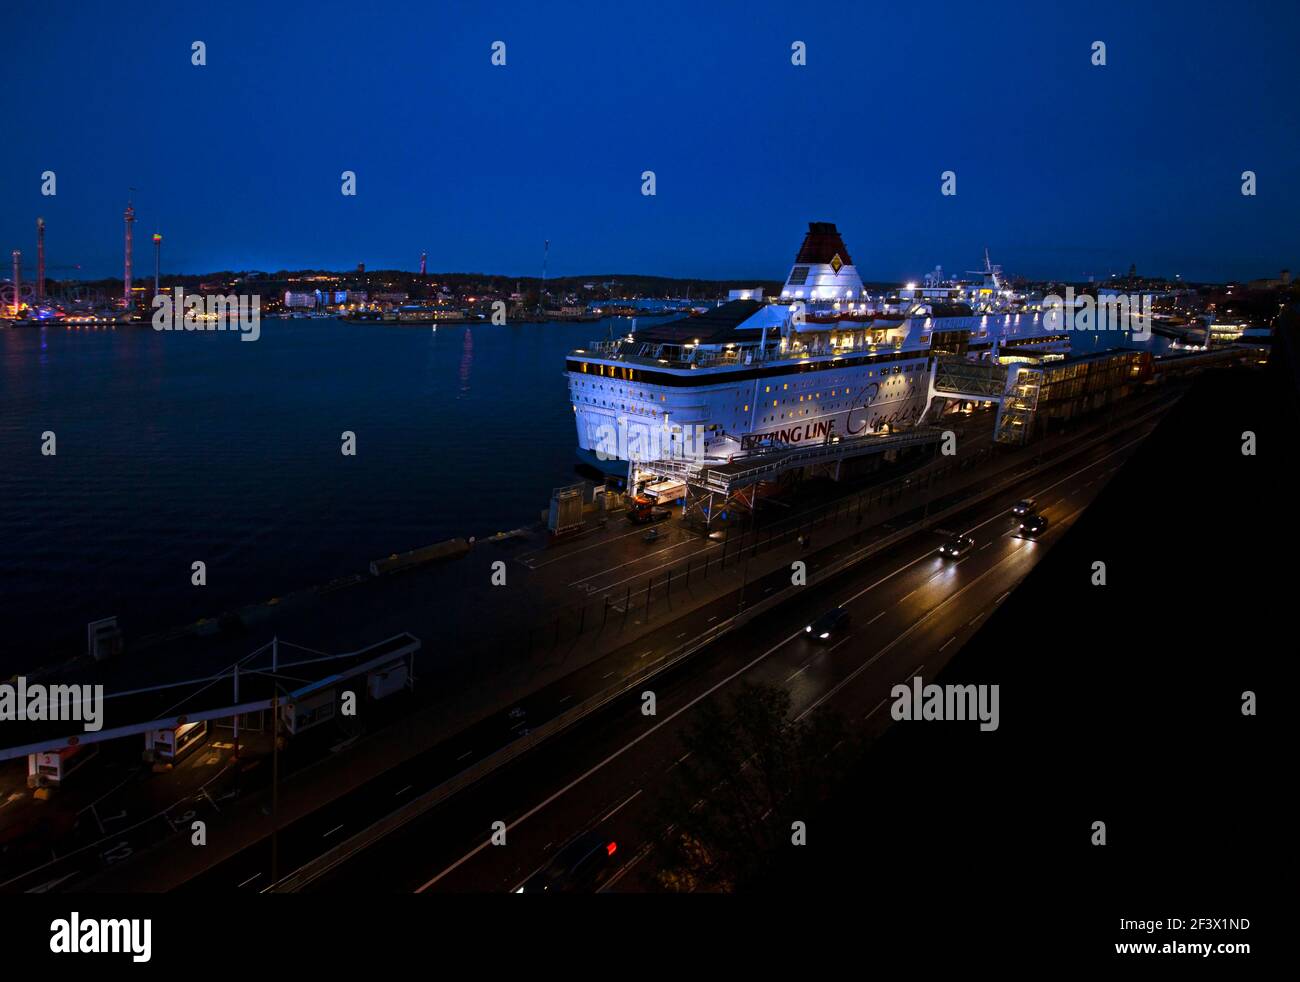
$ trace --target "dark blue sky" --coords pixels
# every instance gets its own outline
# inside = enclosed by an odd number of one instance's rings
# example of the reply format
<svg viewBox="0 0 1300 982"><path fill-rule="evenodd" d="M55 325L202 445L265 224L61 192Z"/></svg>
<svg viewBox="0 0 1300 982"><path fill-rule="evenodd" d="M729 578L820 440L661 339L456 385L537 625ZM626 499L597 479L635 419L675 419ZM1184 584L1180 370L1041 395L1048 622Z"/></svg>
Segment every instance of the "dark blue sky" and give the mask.
<svg viewBox="0 0 1300 982"><path fill-rule="evenodd" d="M809 219L836 221L864 278L894 280L920 275L939 262L951 271L974 268L986 243L1008 272L1074 278L1126 269L1204 279L1247 278L1300 268L1300 135L1294 50L1297 3L884 3L824 2L356 3L225 0L218 3L19 0L6 6L0 246L35 257L35 217L46 217L49 263L82 263L87 275L119 274L125 189L134 184L140 269L152 265L145 239L157 226L165 234L164 270L416 267L424 249L431 269L538 275L544 238L550 238L552 274L629 272L744 278L783 278ZM939 195L941 171L957 172L957 197ZM190 66L191 41L207 43L207 67ZM344 169L358 173L357 197L339 194ZM57 172L57 197L39 194L43 170ZM1090 65L1092 41L1107 42L1107 67ZM1259 195L1242 196L1240 173L1257 172ZM507 67L489 64L494 40L507 42ZM808 66L791 66L790 45L806 41ZM640 174L656 171L658 195L642 197Z"/></svg>

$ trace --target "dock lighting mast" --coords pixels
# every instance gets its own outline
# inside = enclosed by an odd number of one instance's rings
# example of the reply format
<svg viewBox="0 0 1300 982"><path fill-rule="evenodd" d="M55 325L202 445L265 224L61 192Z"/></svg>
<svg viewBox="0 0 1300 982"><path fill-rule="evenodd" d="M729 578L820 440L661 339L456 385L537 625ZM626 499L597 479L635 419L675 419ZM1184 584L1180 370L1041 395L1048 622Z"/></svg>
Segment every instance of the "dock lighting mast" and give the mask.
<svg viewBox="0 0 1300 982"><path fill-rule="evenodd" d="M38 258L36 292L36 299L38 303L44 299L45 289L45 245L44 241L45 231L45 224L43 218L38 217L37 224L38 250L37 254Z"/></svg>
<svg viewBox="0 0 1300 982"><path fill-rule="evenodd" d="M13 308L13 316L16 320L19 315L21 287L21 250L13 250L12 254L14 299Z"/></svg>
<svg viewBox="0 0 1300 982"><path fill-rule="evenodd" d="M152 237L154 245L155 261L154 294L157 297L160 293L160 254L162 239L162 234L155 232Z"/></svg>
<svg viewBox="0 0 1300 982"><path fill-rule="evenodd" d="M422 252L420 262L420 275L422 279L426 276L427 264L427 252Z"/></svg>
<svg viewBox="0 0 1300 982"><path fill-rule="evenodd" d="M135 213L129 197L124 216L125 236L124 273L124 310L129 313L133 311L132 284L132 226L135 221Z"/></svg>

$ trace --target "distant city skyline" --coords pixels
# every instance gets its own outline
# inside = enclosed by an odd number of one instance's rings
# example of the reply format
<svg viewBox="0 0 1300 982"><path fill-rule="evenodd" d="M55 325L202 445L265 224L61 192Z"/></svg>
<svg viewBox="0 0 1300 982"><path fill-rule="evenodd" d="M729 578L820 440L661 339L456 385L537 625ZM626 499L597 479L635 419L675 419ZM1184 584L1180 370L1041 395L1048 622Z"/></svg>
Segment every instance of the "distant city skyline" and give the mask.
<svg viewBox="0 0 1300 982"><path fill-rule="evenodd" d="M536 277L548 239L550 276L589 275L614 268L635 275L753 281L782 278L807 221L835 221L864 278L884 283L919 278L938 264L955 274L979 267L985 246L1010 275L1069 281L1128 272L1203 281L1249 280L1300 267L1300 134L1293 82L1282 73L1300 13L1280 3L1271 14L1192 2L1137 10L1119 2L1046 10L1026 2L974 9L944 2L918 11L843 7L814 20L787 5L760 1L735 12L676 3L656 11L561 6L373 12L340 3L257 5L242 0L202 13L151 1L70 9L52 30L44 4L22 0L10 12L17 35L40 43L15 45L4 70L27 93L7 114L6 131L17 135L0 161L0 246L35 268L36 218L45 218L49 278L113 278L122 270L122 217L130 186L136 215L137 279L152 273L149 234L163 232L163 275L258 269L417 269L425 251L430 269ZM356 196L340 194L343 171L356 173ZM1107 44L1106 66L1089 62L1096 39ZM955 173L957 195L940 195L943 172ZM1240 193L1246 170L1258 176L1255 197ZM791 64L793 43L806 44L807 65ZM191 65L193 42L205 44L206 65ZM654 171L656 195L642 195L643 172ZM46 171L57 177L57 195L40 193ZM506 65L491 64L495 41L506 44ZM1196 72L1206 57L1233 71Z"/></svg>

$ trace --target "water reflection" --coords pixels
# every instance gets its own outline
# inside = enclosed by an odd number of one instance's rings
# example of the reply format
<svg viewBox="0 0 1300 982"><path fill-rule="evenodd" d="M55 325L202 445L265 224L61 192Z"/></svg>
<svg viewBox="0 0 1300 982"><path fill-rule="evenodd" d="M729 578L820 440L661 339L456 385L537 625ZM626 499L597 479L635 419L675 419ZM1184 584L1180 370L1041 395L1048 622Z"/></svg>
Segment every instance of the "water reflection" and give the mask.
<svg viewBox="0 0 1300 982"><path fill-rule="evenodd" d="M473 362L473 349L472 330L466 326L464 334L461 359L458 372L460 383L459 392L463 394L468 393L470 387L469 380Z"/></svg>

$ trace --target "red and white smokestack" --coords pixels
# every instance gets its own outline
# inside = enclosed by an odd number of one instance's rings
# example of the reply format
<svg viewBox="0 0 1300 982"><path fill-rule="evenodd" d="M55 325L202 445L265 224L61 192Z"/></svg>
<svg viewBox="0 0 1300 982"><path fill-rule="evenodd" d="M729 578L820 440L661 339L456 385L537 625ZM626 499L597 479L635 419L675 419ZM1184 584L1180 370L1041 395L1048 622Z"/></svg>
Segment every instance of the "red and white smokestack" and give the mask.
<svg viewBox="0 0 1300 982"><path fill-rule="evenodd" d="M422 252L420 263L420 276L423 277L426 275L427 259L427 252Z"/></svg>
<svg viewBox="0 0 1300 982"><path fill-rule="evenodd" d="M21 250L13 250L12 254L14 299L13 310L13 316L15 319L19 317L21 286Z"/></svg>
<svg viewBox="0 0 1300 982"><path fill-rule="evenodd" d="M162 238L160 233L155 232L153 238L155 257L154 297L160 295L160 253Z"/></svg>
<svg viewBox="0 0 1300 982"><path fill-rule="evenodd" d="M132 226L135 220L135 215L133 207L129 201L124 215L125 233L124 280L124 309L128 312L133 311L132 282Z"/></svg>

